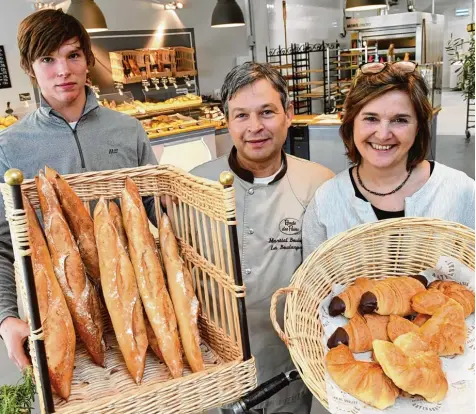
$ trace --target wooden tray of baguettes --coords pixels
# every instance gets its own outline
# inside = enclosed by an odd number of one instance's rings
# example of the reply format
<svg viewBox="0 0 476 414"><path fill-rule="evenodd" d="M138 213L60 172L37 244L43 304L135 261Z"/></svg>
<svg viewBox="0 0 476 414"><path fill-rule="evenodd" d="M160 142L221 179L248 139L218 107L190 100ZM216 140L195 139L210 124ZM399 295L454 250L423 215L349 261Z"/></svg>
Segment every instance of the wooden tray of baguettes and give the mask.
<svg viewBox="0 0 476 414"><path fill-rule="evenodd" d="M61 176L51 169L40 171L37 177L22 184L24 210L13 209L12 187L3 183L2 190L16 258L25 253L31 255L43 331L30 336L31 350L34 340L44 340L56 413L196 413L237 400L256 386L254 358L244 361L237 299L244 296L244 287L235 284L229 226L234 224L235 207L233 187L226 188L217 182L200 179L171 166L151 166L128 169ZM146 196L154 197L158 228L158 240L152 235L142 197ZM24 274L15 266L28 315ZM160 198L164 194L175 198L162 213ZM41 385L36 358L31 354L38 390ZM35 209L41 210L41 222L36 218ZM46 408L39 392L42 411Z"/></svg>
<svg viewBox="0 0 476 414"><path fill-rule="evenodd" d="M329 378L337 385L332 412L362 412L346 393L363 403L361 407L384 409L391 407L401 398L413 397L425 404L423 410L438 411L448 392L449 382L443 369L443 358L451 358L472 352L466 318L474 320L475 293L458 281L450 280L428 282L420 273L434 267L442 256L454 258L470 270L470 278L474 279L475 251L475 235L473 230L457 223L425 218L403 218L362 225L331 238L310 255L294 275L289 287L278 290L272 298L271 317L276 330L289 349L292 358L306 385L325 407L330 408L329 386L334 387ZM278 297L287 293L283 333L276 320L276 308ZM345 325L331 322L342 317L348 318ZM338 295L332 293L336 284L344 286ZM361 356L366 352L372 352L367 359ZM475 370L470 361L467 370ZM406 400L400 400L400 404L407 404Z"/></svg>

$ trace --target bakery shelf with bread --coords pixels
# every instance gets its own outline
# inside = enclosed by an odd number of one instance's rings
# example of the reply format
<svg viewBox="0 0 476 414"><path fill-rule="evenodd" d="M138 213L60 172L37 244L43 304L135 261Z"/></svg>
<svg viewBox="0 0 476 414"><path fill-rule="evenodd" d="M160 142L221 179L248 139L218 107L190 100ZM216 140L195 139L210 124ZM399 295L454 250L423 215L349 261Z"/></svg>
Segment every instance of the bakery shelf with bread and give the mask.
<svg viewBox="0 0 476 414"><path fill-rule="evenodd" d="M16 275L33 334L29 338L33 366L42 411L62 413L195 413L218 407L237 400L257 386L254 359L250 354L244 307L245 288L242 284L236 247L234 190L227 175L220 183L195 177L173 166L148 166L121 170L82 173L62 176L49 169L35 180L23 180L19 171L10 170L1 188L12 235ZM159 237L152 236L142 197L154 198ZM33 210L40 208L47 220L44 237ZM91 245L81 234L95 237L96 246ZM92 297L84 302L79 295L87 290ZM33 277L36 283L36 302L31 289ZM26 203L19 208L18 197ZM51 287L54 297L45 294ZM27 271L32 261L34 273ZM97 281L97 267L101 277Z"/></svg>
<svg viewBox="0 0 476 414"><path fill-rule="evenodd" d="M109 52L110 61L111 63L112 77L115 82L119 82L123 84L138 83L148 78L148 74L146 60L146 52L139 50L126 50L122 51Z"/></svg>
<svg viewBox="0 0 476 414"><path fill-rule="evenodd" d="M286 345L301 377L309 389L322 404L333 412L339 411L339 397L345 397L344 391L370 406L382 409L397 403L404 413L417 400L407 400L413 395L422 396L429 411L436 402L454 401L453 384L457 381L469 381L472 351L469 347L470 336L474 322L474 282L475 250L474 231L457 223L427 218L402 218L361 225L340 234L328 240L309 256L294 274L289 287L279 289L273 296L271 304L271 318L277 332ZM454 280L445 280L430 282L436 273L428 269L436 269L443 257L449 257L461 263L472 277L471 289ZM280 327L276 319L277 299L286 294L284 328ZM356 412L368 412L363 404ZM396 387L400 396L396 398L392 384Z"/></svg>
<svg viewBox="0 0 476 414"><path fill-rule="evenodd" d="M144 49L146 56L146 61L148 73L149 78L154 78L167 77L172 76L172 63L173 50L169 48L154 48L150 49Z"/></svg>
<svg viewBox="0 0 476 414"><path fill-rule="evenodd" d="M108 95L103 95L104 99L99 99L99 105L106 107L113 110L131 115L139 119L148 119L152 117L164 114L170 114L178 110L187 110L199 108L202 104L202 99L200 96L192 94L188 94L184 95L179 95L161 102L144 102L137 100L127 99L122 102L119 102L114 99L107 98ZM129 91L123 95L131 96ZM117 94L110 94L110 96L117 97Z"/></svg>

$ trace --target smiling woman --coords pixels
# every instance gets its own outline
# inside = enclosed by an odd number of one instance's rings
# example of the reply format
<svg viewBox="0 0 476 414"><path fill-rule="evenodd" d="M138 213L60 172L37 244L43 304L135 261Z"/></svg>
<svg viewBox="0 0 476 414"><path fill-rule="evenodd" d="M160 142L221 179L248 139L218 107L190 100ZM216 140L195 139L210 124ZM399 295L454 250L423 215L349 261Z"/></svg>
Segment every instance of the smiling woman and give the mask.
<svg viewBox="0 0 476 414"><path fill-rule="evenodd" d="M340 131L346 150L346 154L353 166L327 182L318 189L304 216L303 231L303 246L304 256L308 255L324 241L334 235L357 225L383 219L411 216L432 217L458 222L474 229L475 223L474 209L475 203L474 181L463 173L433 161L426 160L431 138L429 123L432 115L432 108L427 97L428 89L423 79L412 62L405 62L405 68L398 63L382 65L375 71L363 71L357 76L345 102L343 120Z"/></svg>

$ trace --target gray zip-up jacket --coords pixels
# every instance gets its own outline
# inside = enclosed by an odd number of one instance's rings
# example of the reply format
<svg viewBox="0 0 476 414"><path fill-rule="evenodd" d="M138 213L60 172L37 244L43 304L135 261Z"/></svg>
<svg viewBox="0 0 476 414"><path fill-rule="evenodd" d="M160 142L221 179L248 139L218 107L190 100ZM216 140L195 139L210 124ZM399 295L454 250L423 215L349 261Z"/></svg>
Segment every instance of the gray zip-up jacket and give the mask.
<svg viewBox="0 0 476 414"><path fill-rule="evenodd" d="M316 189L334 174L324 167L315 163L283 154L283 168L269 185L255 184L253 174L237 165L236 148L233 148L230 157L225 156L196 167L190 173L207 179L218 180L221 171L230 170L235 174L234 184L236 204L237 229L243 280L246 287L246 307L251 349L252 354L255 358L259 385L277 375L294 368L288 350L275 331L270 320L270 307L271 297L277 289L289 286L292 275L302 262L302 248L301 235L303 215ZM266 401L255 408L268 407L270 411L293 402L303 397L308 390L301 381L296 381ZM281 327L285 300L279 302L278 315Z"/></svg>
<svg viewBox="0 0 476 414"><path fill-rule="evenodd" d="M47 165L64 174L134 167L157 163L148 138L140 123L132 117L100 106L91 90L87 87L87 100L82 115L74 128L43 99L39 109L28 115L22 120L0 133L0 183L4 180L4 173L11 168L18 168L23 171L25 178L32 178ZM0 324L9 316L18 317L16 289L13 267L13 254L9 228L5 216L3 197L0 197ZM153 211L153 198L147 201L148 210Z"/></svg>

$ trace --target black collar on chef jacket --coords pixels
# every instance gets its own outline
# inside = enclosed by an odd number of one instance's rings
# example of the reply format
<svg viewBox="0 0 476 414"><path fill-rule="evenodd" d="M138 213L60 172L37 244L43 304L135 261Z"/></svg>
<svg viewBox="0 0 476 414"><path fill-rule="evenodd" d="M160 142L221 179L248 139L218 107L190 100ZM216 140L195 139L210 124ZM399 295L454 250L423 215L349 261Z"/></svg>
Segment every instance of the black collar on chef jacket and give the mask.
<svg viewBox="0 0 476 414"><path fill-rule="evenodd" d="M237 157L237 150L235 146L233 146L228 159L229 165L232 171L241 179L249 183L254 184L254 176L252 172L241 167L239 164ZM270 185L278 181L284 177L287 171L287 158L283 149L281 153L282 163L282 168L276 176L268 185Z"/></svg>

